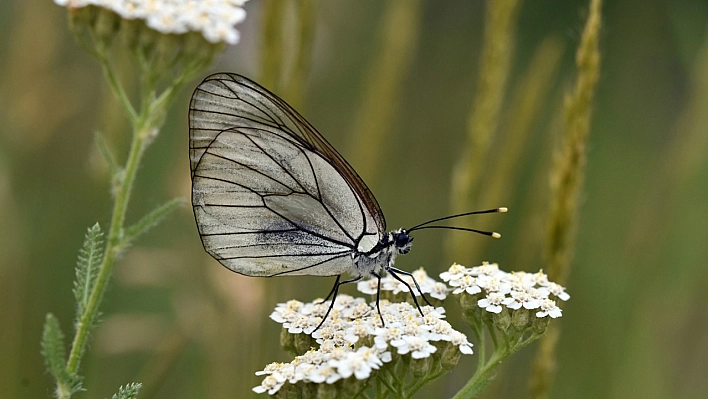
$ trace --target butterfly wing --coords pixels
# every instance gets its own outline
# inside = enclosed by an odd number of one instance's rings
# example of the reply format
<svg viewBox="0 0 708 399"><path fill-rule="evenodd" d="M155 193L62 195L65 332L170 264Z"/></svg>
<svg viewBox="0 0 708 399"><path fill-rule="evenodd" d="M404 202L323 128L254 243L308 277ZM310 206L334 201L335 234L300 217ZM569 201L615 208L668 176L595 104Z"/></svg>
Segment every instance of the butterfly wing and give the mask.
<svg viewBox="0 0 708 399"><path fill-rule="evenodd" d="M190 154L193 189L192 202L199 231L206 251L231 270L251 276L269 276L285 274L333 275L353 270L353 255L356 250L369 249L380 237L379 224L355 186L340 171L325 152L308 140L321 140L331 151L335 151L311 126L280 99L239 75L219 74L208 78L195 90L190 107Z"/></svg>
<svg viewBox="0 0 708 399"><path fill-rule="evenodd" d="M309 150L319 154L330 162L337 171L355 191L374 220L381 235L386 231L386 222L382 211L373 194L356 172L348 163L316 129L282 99L256 83L240 75L228 73L217 73L206 78L194 92L190 108L190 149L191 169L193 173L201 154L215 136L220 132L234 126L252 123L259 123L278 129L280 134L286 135Z"/></svg>

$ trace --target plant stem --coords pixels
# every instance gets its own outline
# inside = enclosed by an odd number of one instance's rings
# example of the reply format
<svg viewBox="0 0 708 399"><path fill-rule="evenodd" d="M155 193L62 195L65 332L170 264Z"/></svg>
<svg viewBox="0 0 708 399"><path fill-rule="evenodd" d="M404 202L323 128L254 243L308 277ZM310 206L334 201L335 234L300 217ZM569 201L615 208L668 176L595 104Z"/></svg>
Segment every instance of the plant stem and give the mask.
<svg viewBox="0 0 708 399"><path fill-rule="evenodd" d="M412 397L415 393L425 386L427 383L440 377L445 374L449 370L441 369L436 372L421 379L410 387L406 392L408 397Z"/></svg>
<svg viewBox="0 0 708 399"><path fill-rule="evenodd" d="M384 377L380 375L378 377L377 375L378 381L379 381L384 385L385 385L389 392L394 393L392 394L397 395L397 391L389 381Z"/></svg>
<svg viewBox="0 0 708 399"><path fill-rule="evenodd" d="M83 353L90 328L94 321L108 281L117 258L123 246L122 233L127 207L140 160L144 151L146 133L153 128L139 123L134 129L134 133L128 158L126 164L124 177L115 196L111 223L105 251L98 275L87 305L76 327L76 332L67 364L67 370L71 373L76 373Z"/></svg>
<svg viewBox="0 0 708 399"><path fill-rule="evenodd" d="M478 360L477 371L483 367L486 360L486 342L484 330L480 325L479 321L475 321L471 326L475 335L476 340L477 344L477 350Z"/></svg>
<svg viewBox="0 0 708 399"><path fill-rule="evenodd" d="M505 350L501 351L497 350L492 355L489 361L482 368L478 368L472 378L467 383L452 399L466 399L473 398L480 394L491 381L494 372L496 368L511 352Z"/></svg>
<svg viewBox="0 0 708 399"><path fill-rule="evenodd" d="M126 244L123 239L124 222L130 197L140 161L149 141L150 134L160 122L150 118L153 112L158 111L155 106L166 106L165 102L158 104L143 95L139 116L135 111L120 84L110 64L106 58L100 57L111 88L119 99L129 117L132 126L133 134L130 150L126 162L123 175L120 180L115 194L112 215L106 246L95 284L90 294L88 302L76 326L76 331L67 363L67 371L72 374L77 373L81 358L84 352L88 336L97 316L99 307L113 268L120 253ZM59 395L60 399L68 399L72 393L64 391Z"/></svg>

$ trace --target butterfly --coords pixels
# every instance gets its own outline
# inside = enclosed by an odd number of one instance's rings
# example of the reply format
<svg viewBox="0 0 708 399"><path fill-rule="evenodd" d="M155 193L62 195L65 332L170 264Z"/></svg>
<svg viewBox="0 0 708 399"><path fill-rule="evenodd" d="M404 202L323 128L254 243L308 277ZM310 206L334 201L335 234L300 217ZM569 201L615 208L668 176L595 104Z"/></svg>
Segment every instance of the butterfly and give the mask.
<svg viewBox="0 0 708 399"><path fill-rule="evenodd" d="M475 214L505 212L506 208L464 213L431 220L409 228L387 232L385 217L374 195L352 167L316 129L282 99L248 78L232 73L217 73L206 78L193 92L189 109L189 145L193 211L204 250L226 267L242 275L267 277L289 275L336 276L335 284L326 299L333 298L323 322L331 310L341 285L374 276L379 282L376 305L379 312L380 282L383 270L407 286L419 311L420 307L411 287L400 275L414 277L410 273L393 267L396 256L409 253L413 240L411 232L428 228L444 228L471 231L499 238L497 233L451 226L430 225L435 222ZM414 278L413 282L424 300L429 303ZM352 278L341 280L346 273Z"/></svg>

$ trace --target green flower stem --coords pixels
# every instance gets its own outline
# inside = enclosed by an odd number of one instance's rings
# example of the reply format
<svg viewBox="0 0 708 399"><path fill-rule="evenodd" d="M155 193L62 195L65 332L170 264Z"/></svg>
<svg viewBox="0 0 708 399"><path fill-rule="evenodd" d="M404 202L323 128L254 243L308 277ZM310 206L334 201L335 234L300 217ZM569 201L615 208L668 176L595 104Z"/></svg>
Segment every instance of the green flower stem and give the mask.
<svg viewBox="0 0 708 399"><path fill-rule="evenodd" d="M478 370L483 367L486 360L486 339L484 331L479 322L469 324L471 325L475 337L478 359L478 364L477 368Z"/></svg>
<svg viewBox="0 0 708 399"><path fill-rule="evenodd" d="M87 305L76 327L76 333L67 364L67 368L70 373L77 373L80 359L84 351L89 330L95 319L96 314L117 257L124 246L122 240L122 233L127 207L140 160L145 149L146 133L152 126L135 126L135 128L129 156L126 164L124 177L115 196L112 218L106 247L95 285L92 291Z"/></svg>
<svg viewBox="0 0 708 399"><path fill-rule="evenodd" d="M494 345L495 351L499 349L499 342L494 329L492 325L490 324L486 324L487 328L488 329Z"/></svg>
<svg viewBox="0 0 708 399"><path fill-rule="evenodd" d="M479 343L480 365L473 376L467 383L452 399L469 399L477 397L486 387L490 383L494 376L495 369L508 357L539 338L542 335L534 332L524 339L524 332L519 332L518 335L508 336L504 341L506 344L496 347L490 358L486 363L483 356L483 340ZM495 337L494 331L490 331L493 338ZM475 328L475 336L478 332ZM477 336L478 341L480 336Z"/></svg>
<svg viewBox="0 0 708 399"><path fill-rule="evenodd" d="M389 392L394 393L392 394L397 395L397 390L390 383L386 378L378 374L377 379L377 380L387 388ZM394 374L389 371L389 375L390 375Z"/></svg>
<svg viewBox="0 0 708 399"><path fill-rule="evenodd" d="M411 397L419 390L424 387L427 383L440 377L449 371L447 370L441 369L436 372L427 376L424 378L417 381L407 392L406 397Z"/></svg>
<svg viewBox="0 0 708 399"><path fill-rule="evenodd" d="M100 59L110 86L128 114L132 127L133 135L130 149L122 178L119 180L115 194L111 221L106 246L95 284L90 294L88 302L76 326L76 331L67 363L67 371L72 374L77 373L81 358L85 350L86 342L91 328L95 321L96 316L114 265L123 248L128 244L123 236L126 213L133 186L139 165L145 150L156 130L162 125L164 112L172 97L174 87L170 87L158 99L152 98L154 86L143 91L140 114L136 114L127 95L121 86L113 69L105 56L101 56ZM60 399L70 398L70 393L60 394Z"/></svg>
<svg viewBox="0 0 708 399"><path fill-rule="evenodd" d="M477 369L474 375L467 383L452 399L465 399L474 398L480 394L491 381L496 367L501 364L502 361L512 353L512 351L500 351L496 350L492 355L488 362L482 367Z"/></svg>
<svg viewBox="0 0 708 399"><path fill-rule="evenodd" d="M99 51L93 53L100 61L105 75L111 88L111 89L118 98L121 104L128 114L132 123L138 118L137 114L130 101L127 94L123 89L118 80L117 75L113 68L105 51Z"/></svg>

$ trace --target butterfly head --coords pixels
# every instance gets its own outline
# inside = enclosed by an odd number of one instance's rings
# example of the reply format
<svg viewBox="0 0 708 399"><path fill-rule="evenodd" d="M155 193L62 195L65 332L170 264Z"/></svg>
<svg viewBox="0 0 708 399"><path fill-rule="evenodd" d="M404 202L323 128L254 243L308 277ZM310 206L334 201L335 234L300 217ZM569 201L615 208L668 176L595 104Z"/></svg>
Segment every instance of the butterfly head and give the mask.
<svg viewBox="0 0 708 399"><path fill-rule="evenodd" d="M396 249L399 254L407 254L410 250L412 245L413 239L408 233L405 229L398 229L398 230L391 232L391 239Z"/></svg>

